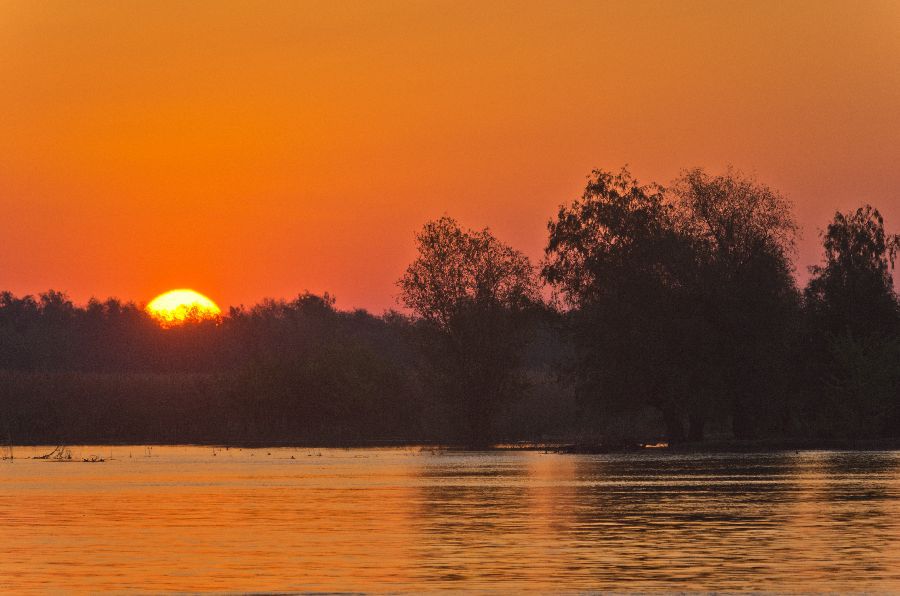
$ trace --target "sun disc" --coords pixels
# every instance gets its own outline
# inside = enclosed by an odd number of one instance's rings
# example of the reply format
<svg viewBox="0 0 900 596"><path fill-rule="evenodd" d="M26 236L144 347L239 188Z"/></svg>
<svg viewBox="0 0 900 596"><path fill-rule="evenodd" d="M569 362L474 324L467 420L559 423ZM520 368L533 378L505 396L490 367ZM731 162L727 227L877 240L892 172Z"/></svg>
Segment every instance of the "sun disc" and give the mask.
<svg viewBox="0 0 900 596"><path fill-rule="evenodd" d="M220 308L212 300L200 293L190 289L176 289L161 294L152 300L146 307L148 314L164 327L170 327L180 325L189 321L212 320L218 319L221 313Z"/></svg>

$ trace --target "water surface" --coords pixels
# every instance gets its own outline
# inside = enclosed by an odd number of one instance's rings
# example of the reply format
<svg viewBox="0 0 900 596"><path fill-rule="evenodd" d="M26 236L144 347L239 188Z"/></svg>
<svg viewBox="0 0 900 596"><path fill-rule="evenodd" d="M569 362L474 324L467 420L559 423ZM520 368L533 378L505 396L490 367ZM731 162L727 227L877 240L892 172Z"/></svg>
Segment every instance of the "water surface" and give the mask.
<svg viewBox="0 0 900 596"><path fill-rule="evenodd" d="M416 591L489 589L498 591L685 590L899 591L900 583L900 452L816 452L753 454L676 455L659 452L622 455L558 455L533 452L444 453L423 449L308 450L136 446L132 447L73 447L71 463L26 459L50 448L15 448L15 461L0 461L0 587L8 591ZM103 456L104 463L83 463L82 457Z"/></svg>

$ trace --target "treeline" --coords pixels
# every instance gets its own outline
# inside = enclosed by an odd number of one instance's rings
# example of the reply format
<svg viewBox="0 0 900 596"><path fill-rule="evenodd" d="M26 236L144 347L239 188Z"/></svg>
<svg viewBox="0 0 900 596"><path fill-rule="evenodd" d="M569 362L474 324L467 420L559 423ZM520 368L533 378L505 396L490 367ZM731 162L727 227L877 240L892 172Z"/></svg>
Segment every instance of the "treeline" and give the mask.
<svg viewBox="0 0 900 596"><path fill-rule="evenodd" d="M337 311L332 297L304 294L291 301L267 301L248 309L233 309L218 321L201 321L165 329L135 304L111 300L76 306L59 292L48 292L36 298L0 294L0 443L164 442L359 444L374 442L467 441L465 422L453 403L434 390L432 370L423 355L431 334L424 324L395 312L375 317L364 311ZM532 357L530 393L515 405L521 410L549 410L549 373ZM566 425L557 421L550 429L547 416L537 429L530 427L526 415L512 412L510 418L529 433L556 432ZM556 352L550 344L558 339L547 334L528 349Z"/></svg>
<svg viewBox="0 0 900 596"><path fill-rule="evenodd" d="M332 297L305 294L292 301L267 301L250 308L233 308L218 321L198 321L165 330L135 304L109 300L76 307L62 292L20 297L0 293L0 437L12 443L167 442L339 444L435 441L482 445L501 440L624 441L699 441L710 437L836 439L900 437L900 309L891 274L900 240L886 231L881 215L869 205L834 217L823 233L823 263L811 268L807 287L797 288L792 260L797 229L789 201L775 190L733 171L714 177L699 169L685 172L668 187L641 184L624 171L594 171L581 198L562 206L550 222L544 259L538 265L485 230L467 230L448 216L426 224L416 237L418 256L398 280L399 300L408 314L337 310Z"/></svg>

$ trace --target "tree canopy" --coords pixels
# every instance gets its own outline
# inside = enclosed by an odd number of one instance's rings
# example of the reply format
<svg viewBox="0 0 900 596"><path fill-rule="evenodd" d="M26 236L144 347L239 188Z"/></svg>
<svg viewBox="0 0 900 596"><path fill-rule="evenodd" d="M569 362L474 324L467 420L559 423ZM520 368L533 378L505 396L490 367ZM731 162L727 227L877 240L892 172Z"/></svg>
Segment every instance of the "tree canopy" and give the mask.
<svg viewBox="0 0 900 596"><path fill-rule="evenodd" d="M521 393L522 377L516 373L531 331L523 318L541 301L534 269L527 257L496 239L488 229L477 231L463 229L455 220L446 216L426 224L416 238L418 256L398 282L401 301L431 328L431 340L427 346L431 364L430 377L436 392L462 409L472 445L488 442L492 433L492 423L503 404Z"/></svg>

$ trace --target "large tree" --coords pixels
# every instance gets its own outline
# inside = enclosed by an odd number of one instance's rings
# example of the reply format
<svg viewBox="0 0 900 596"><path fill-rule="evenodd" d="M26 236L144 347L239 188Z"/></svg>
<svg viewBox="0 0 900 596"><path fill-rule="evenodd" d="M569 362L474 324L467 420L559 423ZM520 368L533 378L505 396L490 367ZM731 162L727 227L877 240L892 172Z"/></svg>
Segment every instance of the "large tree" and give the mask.
<svg viewBox="0 0 900 596"><path fill-rule="evenodd" d="M900 240L897 235L886 233L883 219L878 210L867 205L845 214L837 212L823 235L825 261L823 265L811 267L812 276L805 293L808 304L819 319L822 326L829 334L871 335L895 331L897 320L897 299L893 285L892 271Z"/></svg>
<svg viewBox="0 0 900 596"><path fill-rule="evenodd" d="M823 235L825 263L811 268L812 277L805 291L809 330L807 352L811 365L808 379L809 411L815 432L833 436L864 436L883 433L896 434L900 420L900 315L891 272L900 241L897 235L886 232L883 219L878 210L866 205L848 213L836 213Z"/></svg>
<svg viewBox="0 0 900 596"><path fill-rule="evenodd" d="M774 379L783 376L772 353L783 354L787 340L779 335L791 306L796 304L789 259L795 229L788 202L776 192L734 172L712 178L701 170L686 171L668 191L656 185L641 185L624 169L618 173L595 170L581 198L561 208L556 219L550 223L544 274L571 310L575 336L581 356L578 367L584 405L632 407L650 404L662 410L670 441L684 439L684 422L688 424L687 439L701 440L709 417L732 415L738 436L751 436L756 428L751 410L760 408L755 398L772 388Z"/></svg>
<svg viewBox="0 0 900 596"><path fill-rule="evenodd" d="M624 169L618 172L594 170L581 198L560 208L556 219L548 224L549 236L543 274L568 309L579 357L575 365L579 386L579 402L588 420L606 410L653 405L662 411L671 441L683 440L683 418L690 408L692 367L684 359L687 345L704 339L689 305L689 286L684 283L692 268L690 246L678 232L675 209L665 199L662 187L641 184Z"/></svg>
<svg viewBox="0 0 900 596"><path fill-rule="evenodd" d="M426 224L416 237L418 256L398 282L401 302L420 318L425 332L429 337L432 377L440 394L462 415L471 444L484 444L490 441L492 421L503 404L517 395L522 388L517 373L522 352L529 338L528 326L523 323L525 316L541 299L532 264L526 256L496 239L487 228L479 231L463 229L454 219L446 216Z"/></svg>
<svg viewBox="0 0 900 596"><path fill-rule="evenodd" d="M705 379L718 409L731 415L733 433L739 438L753 438L766 431L780 428L787 415L788 381L794 375L786 369L796 336L793 332L799 311L799 295L793 279L791 259L797 230L790 201L777 191L735 170L714 177L701 169L692 169L683 173L671 187L670 192L682 233L693 246L696 271L694 299L701 308L714 349L712 361L707 361Z"/></svg>

